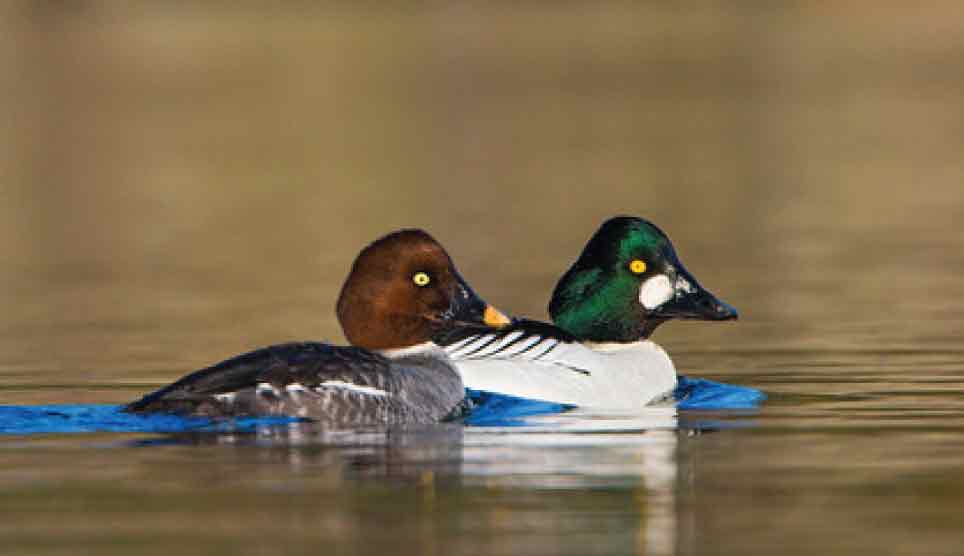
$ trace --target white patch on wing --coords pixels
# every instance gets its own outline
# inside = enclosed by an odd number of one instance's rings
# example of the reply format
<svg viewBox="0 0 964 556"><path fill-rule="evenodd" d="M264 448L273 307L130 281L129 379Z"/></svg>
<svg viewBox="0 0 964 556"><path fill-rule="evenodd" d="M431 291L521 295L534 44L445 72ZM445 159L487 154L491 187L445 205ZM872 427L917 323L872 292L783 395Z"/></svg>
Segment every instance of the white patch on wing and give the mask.
<svg viewBox="0 0 964 556"><path fill-rule="evenodd" d="M391 394L384 390L378 388L356 384L338 380L332 380L330 381L322 382L315 390L322 391L327 388L334 388L353 392L361 394L376 396L388 396Z"/></svg>
<svg viewBox="0 0 964 556"><path fill-rule="evenodd" d="M515 331L505 336L504 340L506 344L510 343L516 340L524 335L524 331Z"/></svg>
<svg viewBox="0 0 964 556"><path fill-rule="evenodd" d="M662 305L674 297L675 291L668 277L664 275L658 275L649 279L642 284L639 294L639 302L647 309L652 310Z"/></svg>
<svg viewBox="0 0 964 556"><path fill-rule="evenodd" d="M541 342L544 339L540 336L535 336L530 339L519 343L516 348L511 351L504 353L508 357L512 357L520 354L530 348L534 348L535 345Z"/></svg>
<svg viewBox="0 0 964 556"><path fill-rule="evenodd" d="M457 349L449 349L448 352L454 359L470 353L484 345L493 339L493 335L489 334L479 336L473 336L473 341L465 344Z"/></svg>
<svg viewBox="0 0 964 556"><path fill-rule="evenodd" d="M523 332L519 331L515 331L507 335L503 338L492 343L481 350L468 356L473 358L478 357L483 358L494 354L510 343L523 335Z"/></svg>
<svg viewBox="0 0 964 556"><path fill-rule="evenodd" d="M257 384L255 390L257 395L277 395L278 393L277 389L270 383L263 382Z"/></svg>
<svg viewBox="0 0 964 556"><path fill-rule="evenodd" d="M292 383L285 386L285 389L288 394L301 394L306 392L306 388L302 385L298 383Z"/></svg>
<svg viewBox="0 0 964 556"><path fill-rule="evenodd" d="M556 348L561 346L578 345L576 344L565 344L553 338L546 338L539 335L524 339L506 349L510 340L518 339L518 336L509 335L476 353L467 352L460 356L453 356L453 360L457 362L470 361L497 361L532 362L537 364L571 366L567 363L556 358Z"/></svg>
<svg viewBox="0 0 964 556"><path fill-rule="evenodd" d="M536 359L543 360L542 357L554 351L553 350L561 343L557 340L552 338L548 338L543 340L540 344L522 356L531 356L532 359Z"/></svg>
<svg viewBox="0 0 964 556"><path fill-rule="evenodd" d="M471 337L469 342L461 342L458 349L447 348L450 358L454 361L479 360L510 360L531 361L536 360L561 343L557 339L551 338L546 338L538 334L529 334L521 330L516 330L499 339L492 334Z"/></svg>
<svg viewBox="0 0 964 556"><path fill-rule="evenodd" d="M217 401L227 403L231 403L234 401L236 394L232 392L227 393L217 394L213 396Z"/></svg>
<svg viewBox="0 0 964 556"><path fill-rule="evenodd" d="M448 346L445 346L445 350L450 353L453 353L459 350L470 342L477 338L477 336L470 336L466 338Z"/></svg>

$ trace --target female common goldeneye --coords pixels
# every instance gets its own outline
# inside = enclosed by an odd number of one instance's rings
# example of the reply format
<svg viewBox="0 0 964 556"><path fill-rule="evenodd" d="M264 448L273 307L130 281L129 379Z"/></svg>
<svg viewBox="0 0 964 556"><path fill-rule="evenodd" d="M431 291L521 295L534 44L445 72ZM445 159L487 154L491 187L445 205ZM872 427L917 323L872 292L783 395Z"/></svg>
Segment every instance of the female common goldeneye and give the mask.
<svg viewBox="0 0 964 556"><path fill-rule="evenodd" d="M422 230L401 230L375 241L358 255L340 293L336 313L351 347L310 342L290 343L263 348L227 360L191 374L126 406L125 410L138 413L159 412L212 417L281 415L307 418L335 426L355 426L438 422L459 406L465 396L462 381L447 356L432 338L466 324L500 326L510 323L506 317L483 301L466 283L441 245Z"/></svg>
<svg viewBox="0 0 964 556"><path fill-rule="evenodd" d="M677 385L675 366L662 348L647 339L660 324L674 318L720 321L738 318L737 311L702 288L682 265L667 235L649 221L635 217L616 217L605 222L589 241L579 258L557 283L548 310L556 326L518 318L510 326L494 329L478 326L453 329L439 339L457 366L468 388L567 404L613 408L635 408L669 397Z"/></svg>

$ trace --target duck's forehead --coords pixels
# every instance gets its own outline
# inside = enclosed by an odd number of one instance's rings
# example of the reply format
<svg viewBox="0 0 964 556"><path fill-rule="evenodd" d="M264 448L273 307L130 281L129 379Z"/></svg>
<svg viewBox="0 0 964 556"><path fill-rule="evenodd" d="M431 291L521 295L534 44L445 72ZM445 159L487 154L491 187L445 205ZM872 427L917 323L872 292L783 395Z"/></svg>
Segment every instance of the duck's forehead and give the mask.
<svg viewBox="0 0 964 556"><path fill-rule="evenodd" d="M361 279L365 277L379 277L383 279L392 279L403 273L409 273L421 270L430 270L435 271L448 265L448 258L444 251L435 243L431 241L412 241L408 238L393 238L392 241L382 241L372 244L361 253L353 269L354 273Z"/></svg>
<svg viewBox="0 0 964 556"><path fill-rule="evenodd" d="M451 263L449 258L445 251L437 244L429 243L425 243L406 250L400 260L406 268L437 269L444 269L449 267Z"/></svg>
<svg viewBox="0 0 964 556"><path fill-rule="evenodd" d="M618 252L621 259L637 256L642 253L646 253L660 250L666 242L665 238L657 230L647 227L635 227L628 230L619 243L618 248Z"/></svg>

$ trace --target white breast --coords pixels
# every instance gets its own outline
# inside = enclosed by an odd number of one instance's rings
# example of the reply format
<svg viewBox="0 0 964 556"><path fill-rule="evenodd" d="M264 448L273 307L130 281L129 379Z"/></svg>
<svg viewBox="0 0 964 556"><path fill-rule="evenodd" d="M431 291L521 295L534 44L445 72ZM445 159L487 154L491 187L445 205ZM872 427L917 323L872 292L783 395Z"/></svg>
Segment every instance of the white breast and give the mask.
<svg viewBox="0 0 964 556"><path fill-rule="evenodd" d="M665 399L676 388L676 372L672 362L664 350L653 342L645 341L628 344L605 344L590 346L578 343L569 343L546 339L555 344L549 352L544 354L541 344L526 350L520 355L514 355L519 349L492 350L502 339L478 349L484 342L477 340L447 349L468 388L534 399L581 406L617 409L632 409ZM519 341L511 347L528 347Z"/></svg>

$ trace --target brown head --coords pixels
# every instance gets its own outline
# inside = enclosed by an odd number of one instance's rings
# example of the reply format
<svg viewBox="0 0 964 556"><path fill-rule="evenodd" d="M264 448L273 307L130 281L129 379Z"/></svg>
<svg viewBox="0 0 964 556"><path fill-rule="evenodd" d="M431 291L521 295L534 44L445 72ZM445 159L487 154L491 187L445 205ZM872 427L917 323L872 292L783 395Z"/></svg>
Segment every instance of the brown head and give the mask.
<svg viewBox="0 0 964 556"><path fill-rule="evenodd" d="M508 318L481 299L459 274L444 248L423 230L409 229L392 233L373 242L358 255L344 284L337 305L337 314L345 335L351 344L369 349L378 350L408 347L429 341L437 334L460 324L502 326L510 322Z"/></svg>

